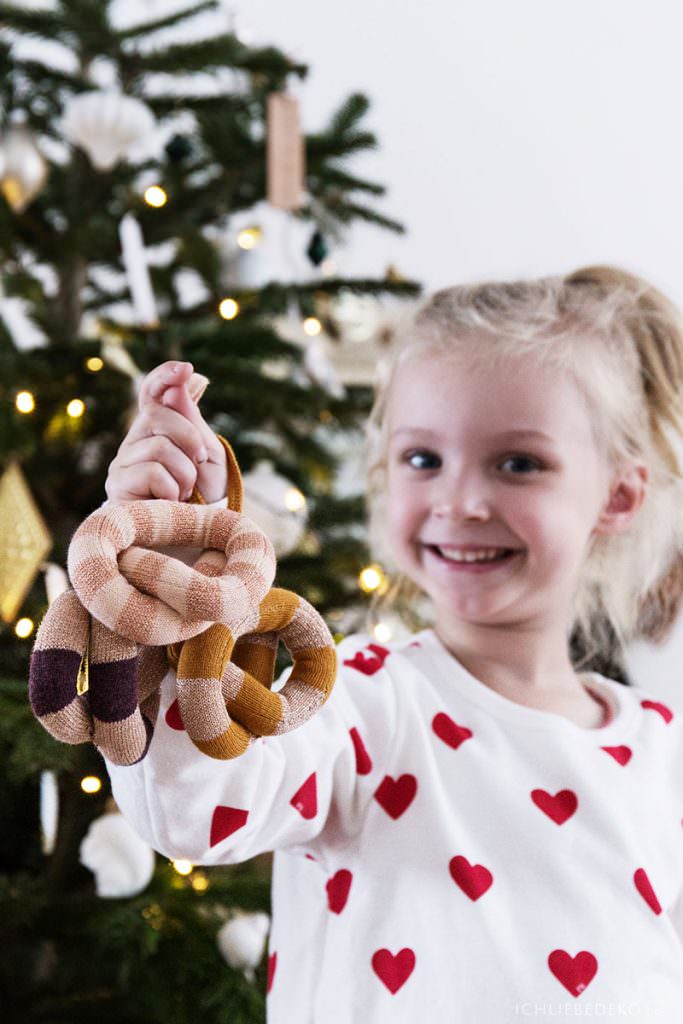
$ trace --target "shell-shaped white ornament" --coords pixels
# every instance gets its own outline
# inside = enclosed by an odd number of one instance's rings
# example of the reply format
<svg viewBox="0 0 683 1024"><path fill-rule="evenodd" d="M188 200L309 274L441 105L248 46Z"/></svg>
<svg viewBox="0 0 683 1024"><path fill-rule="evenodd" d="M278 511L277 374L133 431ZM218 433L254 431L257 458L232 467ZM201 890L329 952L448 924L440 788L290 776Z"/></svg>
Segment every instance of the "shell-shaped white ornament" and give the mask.
<svg viewBox="0 0 683 1024"><path fill-rule="evenodd" d="M148 885L154 872L155 856L151 847L140 838L119 812L106 813L92 822L87 833L80 846L80 862L94 873L97 895L106 898L126 898L142 892Z"/></svg>
<svg viewBox="0 0 683 1024"><path fill-rule="evenodd" d="M129 157L132 151L143 141L156 132L157 126L152 112L142 101L113 90L94 90L74 96L66 103L62 126L63 135L72 143L84 149L92 163L99 170L108 171L120 160Z"/></svg>
<svg viewBox="0 0 683 1024"><path fill-rule="evenodd" d="M223 957L232 968L242 970L247 980L254 981L254 971L261 960L270 923L270 917L264 912L251 913L239 912L222 926L217 934L217 944Z"/></svg>
<svg viewBox="0 0 683 1024"><path fill-rule="evenodd" d="M48 176L48 165L35 140L33 133L26 125L18 124L10 127L0 142L0 186L7 202L15 213L21 214L44 187Z"/></svg>
<svg viewBox="0 0 683 1024"><path fill-rule="evenodd" d="M256 523L272 542L277 557L283 557L295 549L304 533L308 517L308 510L305 495L288 480L273 471L273 463L269 460L260 460L250 472L243 475L243 487L244 491L243 514Z"/></svg>

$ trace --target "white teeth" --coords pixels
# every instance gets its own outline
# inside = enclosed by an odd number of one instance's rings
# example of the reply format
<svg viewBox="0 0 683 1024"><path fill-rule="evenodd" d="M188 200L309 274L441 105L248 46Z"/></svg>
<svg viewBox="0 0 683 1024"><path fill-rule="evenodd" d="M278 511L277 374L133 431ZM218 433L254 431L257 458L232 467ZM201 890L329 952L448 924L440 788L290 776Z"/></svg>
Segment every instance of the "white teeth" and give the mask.
<svg viewBox="0 0 683 1024"><path fill-rule="evenodd" d="M447 559L462 562L488 561L498 557L501 553L501 549L492 548L490 549L481 549L477 551L462 552L456 549L448 551L442 548L438 548L441 555Z"/></svg>

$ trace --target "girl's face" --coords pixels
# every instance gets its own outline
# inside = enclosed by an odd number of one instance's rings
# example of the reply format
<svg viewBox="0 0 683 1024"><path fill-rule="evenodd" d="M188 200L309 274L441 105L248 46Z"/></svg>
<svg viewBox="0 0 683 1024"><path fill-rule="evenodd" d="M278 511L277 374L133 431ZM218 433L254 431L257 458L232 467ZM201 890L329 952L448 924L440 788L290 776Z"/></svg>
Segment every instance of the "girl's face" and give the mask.
<svg viewBox="0 0 683 1024"><path fill-rule="evenodd" d="M388 540L400 567L433 600L438 620L504 625L568 616L574 586L596 521L609 495L609 474L594 444L586 405L576 386L558 371L517 362L496 370L465 370L453 359L424 355L409 360L397 370L388 403ZM468 546L513 549L513 556L474 571L458 568L430 549L430 545Z"/></svg>

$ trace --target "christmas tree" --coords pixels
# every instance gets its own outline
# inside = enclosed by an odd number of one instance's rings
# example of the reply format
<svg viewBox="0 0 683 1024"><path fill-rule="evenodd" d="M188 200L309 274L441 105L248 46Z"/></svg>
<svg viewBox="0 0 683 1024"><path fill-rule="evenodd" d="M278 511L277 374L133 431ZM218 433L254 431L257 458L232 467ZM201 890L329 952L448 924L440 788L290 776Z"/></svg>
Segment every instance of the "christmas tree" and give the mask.
<svg viewBox="0 0 683 1024"><path fill-rule="evenodd" d="M54 593L64 586L67 545L77 525L103 502L106 472L133 414L141 375L166 358L187 359L212 381L201 403L204 417L234 447L251 503L244 511L274 531L279 585L307 597L337 633L363 628L369 596L358 583L370 557L364 538L362 490L339 492L340 437L349 451L357 446L373 394L367 370L392 334L377 314L383 300L400 302L420 292L390 267L380 279L346 280L336 272L333 257L348 225L361 220L398 233L403 227L368 203L386 189L351 173L347 158L376 146L376 137L362 125L369 105L364 95L350 95L319 133L302 135L290 83L305 79L307 68L274 47L251 47L232 29L197 31L203 17L221 14L220 4L206 1L146 22L122 23L109 0L65 0L43 10L0 4L0 595L0 746L3 754L1 888L2 1019L73 1024L77 1021L252 1022L263 1019L269 967L262 952L269 911L270 858L218 870L168 863L128 837L110 803L103 761L91 746L68 747L53 740L32 718L27 696L28 665L34 630ZM275 240L285 238L297 257L288 275L274 269ZM289 660L279 652L278 673ZM375 571L367 588L382 582Z"/></svg>

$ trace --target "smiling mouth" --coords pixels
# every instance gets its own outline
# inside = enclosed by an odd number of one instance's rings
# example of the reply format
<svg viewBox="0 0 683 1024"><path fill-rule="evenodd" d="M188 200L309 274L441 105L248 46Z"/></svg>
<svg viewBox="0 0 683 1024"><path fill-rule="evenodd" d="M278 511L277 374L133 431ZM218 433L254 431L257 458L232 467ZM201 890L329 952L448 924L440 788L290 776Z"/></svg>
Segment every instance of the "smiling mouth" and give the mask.
<svg viewBox="0 0 683 1024"><path fill-rule="evenodd" d="M516 549L503 548L493 557L476 559L454 558L445 555L439 546L431 544L427 544L422 546L424 546L442 560L459 564L467 564L471 565L482 564L487 564L494 562L502 561L517 553Z"/></svg>

